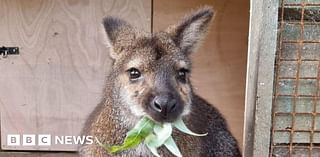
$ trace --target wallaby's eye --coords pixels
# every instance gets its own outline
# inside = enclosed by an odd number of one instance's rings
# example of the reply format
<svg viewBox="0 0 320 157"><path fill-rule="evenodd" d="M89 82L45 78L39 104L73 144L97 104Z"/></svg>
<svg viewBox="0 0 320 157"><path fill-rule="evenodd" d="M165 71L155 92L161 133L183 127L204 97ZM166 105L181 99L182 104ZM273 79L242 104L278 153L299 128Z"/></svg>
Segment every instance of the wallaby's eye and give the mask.
<svg viewBox="0 0 320 157"><path fill-rule="evenodd" d="M127 70L128 71L130 80L135 80L141 77L141 73L138 69L134 68L129 68L131 69Z"/></svg>
<svg viewBox="0 0 320 157"><path fill-rule="evenodd" d="M189 74L189 70L184 68L181 68L178 72L178 78L181 82L185 83L186 81L186 76L188 72Z"/></svg>

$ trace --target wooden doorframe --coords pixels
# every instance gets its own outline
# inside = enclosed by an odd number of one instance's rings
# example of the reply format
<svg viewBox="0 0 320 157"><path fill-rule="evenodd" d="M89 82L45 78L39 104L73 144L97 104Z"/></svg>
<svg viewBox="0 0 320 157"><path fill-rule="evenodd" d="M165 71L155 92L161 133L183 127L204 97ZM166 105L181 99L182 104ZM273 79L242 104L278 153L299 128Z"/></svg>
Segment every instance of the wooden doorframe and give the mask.
<svg viewBox="0 0 320 157"><path fill-rule="evenodd" d="M277 43L277 32L278 0L264 1L250 0L250 23L249 38L248 57L247 70L246 91L245 108L244 141L243 146L244 144L243 156L246 157L258 157L256 156L268 157L270 144L272 117L273 87L275 55Z"/></svg>

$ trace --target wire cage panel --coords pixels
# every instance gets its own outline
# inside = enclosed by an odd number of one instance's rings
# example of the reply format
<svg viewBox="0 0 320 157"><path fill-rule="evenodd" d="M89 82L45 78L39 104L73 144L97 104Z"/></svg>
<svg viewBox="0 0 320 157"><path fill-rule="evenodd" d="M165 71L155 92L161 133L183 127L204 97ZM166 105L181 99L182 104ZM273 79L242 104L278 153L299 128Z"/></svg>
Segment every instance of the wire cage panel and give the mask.
<svg viewBox="0 0 320 157"><path fill-rule="evenodd" d="M275 69L275 75L272 123L272 132L271 151L270 156L275 157L320 157L320 93L319 89L320 79L320 0L279 0L278 35Z"/></svg>

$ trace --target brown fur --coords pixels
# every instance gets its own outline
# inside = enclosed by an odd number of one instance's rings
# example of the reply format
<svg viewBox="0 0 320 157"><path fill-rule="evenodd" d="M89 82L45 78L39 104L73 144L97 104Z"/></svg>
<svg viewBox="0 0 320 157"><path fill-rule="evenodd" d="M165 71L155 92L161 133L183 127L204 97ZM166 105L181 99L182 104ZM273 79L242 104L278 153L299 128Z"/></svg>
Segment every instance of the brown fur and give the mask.
<svg viewBox="0 0 320 157"><path fill-rule="evenodd" d="M122 143L128 130L132 128L142 116L147 116L159 122L170 122L180 117L182 117L189 128L195 132L200 133L208 132L208 135L204 137L198 137L190 136L174 130L173 136L184 157L206 156L225 157L237 157L241 156L236 141L229 131L225 121L221 114L211 105L197 95L193 93L192 87L190 81L191 62L189 58L190 53L194 51L206 32L209 24L213 16L213 10L209 7L205 7L186 17L179 23L170 27L165 31L153 34L149 34L135 28L124 21L116 18L108 17L104 19L104 25L108 39L108 44L111 50L110 54L114 61L112 69L107 81L105 91L105 96L101 102L93 112L86 123L83 132L86 135L91 135L97 137L101 143L113 145ZM95 143L92 145L83 145L80 149L80 155L84 157L121 156L121 157L142 156L153 156L149 151L142 143L136 148L114 154L109 154ZM133 68L137 69L142 75L136 79L130 78L130 70ZM161 112L157 112L152 106L157 100L162 101ZM161 146L160 151L161 156L168 157L173 155ZM172 104L172 108L165 108ZM162 111L164 108L166 112Z"/></svg>

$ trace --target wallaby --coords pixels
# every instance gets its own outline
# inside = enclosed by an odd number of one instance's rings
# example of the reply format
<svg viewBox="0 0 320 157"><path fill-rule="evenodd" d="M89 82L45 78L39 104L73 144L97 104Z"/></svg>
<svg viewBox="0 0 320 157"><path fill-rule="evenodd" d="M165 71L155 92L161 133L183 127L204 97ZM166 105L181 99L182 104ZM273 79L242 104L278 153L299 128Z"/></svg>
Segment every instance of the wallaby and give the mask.
<svg viewBox="0 0 320 157"><path fill-rule="evenodd" d="M190 54L195 51L200 41L207 32L210 22L214 14L211 7L206 6L201 8L182 19L178 24L174 25L163 31L151 34L135 28L126 22L120 19L112 17L108 17L104 18L103 23L107 38L107 43L110 50L110 55L113 60L112 68L107 80L104 92L104 97L100 104L96 107L87 121L83 130L83 135L90 135L96 137L102 143L112 145L121 144L127 133L144 115L158 122L172 122L178 118L182 117L187 126L193 131L199 133L208 133L208 135L201 137L191 136L174 130L172 135L184 157L239 157L241 156L237 142L230 132L224 118L217 109L193 92L190 80L191 67ZM148 157L153 155L142 142L138 147L117 153L111 155L95 142L94 144L81 146L78 153L83 157ZM163 157L174 156L165 148L160 147L159 154Z"/></svg>

